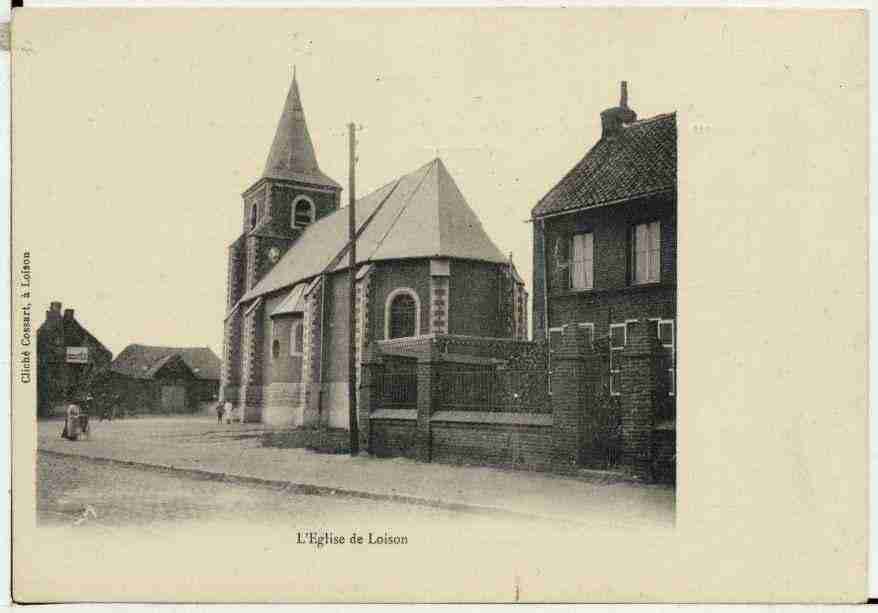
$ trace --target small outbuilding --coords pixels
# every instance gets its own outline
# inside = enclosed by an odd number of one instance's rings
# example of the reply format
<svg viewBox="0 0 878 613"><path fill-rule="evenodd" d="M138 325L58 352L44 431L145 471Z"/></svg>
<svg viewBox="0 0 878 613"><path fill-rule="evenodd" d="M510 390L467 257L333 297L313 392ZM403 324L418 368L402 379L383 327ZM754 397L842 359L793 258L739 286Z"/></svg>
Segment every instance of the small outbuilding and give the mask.
<svg viewBox="0 0 878 613"><path fill-rule="evenodd" d="M62 302L54 301L46 312L46 316L37 333L37 393L38 415L47 416L63 411L69 402L77 401L92 374L106 368L112 359L112 354L100 341L75 319L73 309L62 310Z"/></svg>
<svg viewBox="0 0 878 613"><path fill-rule="evenodd" d="M214 401L218 396L221 362L217 355L208 347L165 347L130 344L111 363L109 376L105 384L109 387L108 392L118 397L119 408L128 412L145 413L183 413L196 411L201 403Z"/></svg>

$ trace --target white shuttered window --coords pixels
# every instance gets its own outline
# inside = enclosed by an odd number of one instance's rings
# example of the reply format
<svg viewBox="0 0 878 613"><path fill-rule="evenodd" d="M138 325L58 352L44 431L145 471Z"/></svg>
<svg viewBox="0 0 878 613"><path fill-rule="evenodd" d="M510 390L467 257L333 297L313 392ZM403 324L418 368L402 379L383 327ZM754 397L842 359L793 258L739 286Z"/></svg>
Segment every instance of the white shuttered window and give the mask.
<svg viewBox="0 0 878 613"><path fill-rule="evenodd" d="M593 289L593 233L575 234L572 239L571 251L570 284L572 289Z"/></svg>
<svg viewBox="0 0 878 613"><path fill-rule="evenodd" d="M656 221L649 223L635 225L632 249L632 256L634 272L633 279L635 284L660 282L660 231L661 233L660 222Z"/></svg>

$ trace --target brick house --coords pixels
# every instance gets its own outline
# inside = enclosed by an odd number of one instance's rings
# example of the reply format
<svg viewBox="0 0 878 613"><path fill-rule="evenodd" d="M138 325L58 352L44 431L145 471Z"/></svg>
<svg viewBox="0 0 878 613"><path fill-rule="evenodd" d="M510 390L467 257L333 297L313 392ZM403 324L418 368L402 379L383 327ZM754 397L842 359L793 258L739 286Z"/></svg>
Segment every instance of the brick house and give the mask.
<svg viewBox="0 0 878 613"><path fill-rule="evenodd" d="M195 411L200 403L212 401L217 397L221 365L219 357L208 347L167 347L130 344L111 363L108 376L102 379L98 394L118 396L120 408L130 411L157 413L181 413Z"/></svg>
<svg viewBox="0 0 878 613"><path fill-rule="evenodd" d="M348 214L339 207L341 186L320 170L305 119L298 85L294 76L262 176L243 193L242 233L229 247L221 397L242 407L243 420L295 427L308 425L348 428ZM357 200L356 371L359 380L364 351L374 341L420 339L440 334L521 339L527 336L526 290L513 265L491 241L441 160L436 159Z"/></svg>
<svg viewBox="0 0 878 613"><path fill-rule="evenodd" d="M37 332L37 395L38 415L48 416L71 401L75 400L92 372L107 368L112 358L112 353L92 334L75 319L74 309L62 309L62 302L52 302L43 322Z"/></svg>
<svg viewBox="0 0 878 613"><path fill-rule="evenodd" d="M587 339L604 357L599 385L614 398L625 394L621 378L621 355L628 344L632 324L643 322L660 337L660 354L652 440L668 441L672 450L675 425L676 351L676 228L677 224L676 113L668 113L640 120L627 103L627 85L622 83L620 105L601 112L602 136L585 155L532 209L534 278L533 301L533 339L549 341L550 364L561 342L562 327L574 323L585 329Z"/></svg>

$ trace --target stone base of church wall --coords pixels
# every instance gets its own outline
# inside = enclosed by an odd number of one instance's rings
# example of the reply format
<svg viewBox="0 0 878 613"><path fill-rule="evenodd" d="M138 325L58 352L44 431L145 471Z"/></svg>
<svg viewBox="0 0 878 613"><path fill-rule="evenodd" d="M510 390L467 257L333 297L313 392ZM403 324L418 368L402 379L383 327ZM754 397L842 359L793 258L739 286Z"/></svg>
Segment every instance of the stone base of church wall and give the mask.
<svg viewBox="0 0 878 613"><path fill-rule="evenodd" d="M302 398L301 402L302 410L302 426L308 428L318 427L319 421L319 384L313 383L302 383Z"/></svg>
<svg viewBox="0 0 878 613"><path fill-rule="evenodd" d="M302 401L304 384L298 383L274 383L266 388L265 403L262 415L262 423L273 426L279 426L298 427L302 426L304 421Z"/></svg>
<svg viewBox="0 0 878 613"><path fill-rule="evenodd" d="M260 422L262 418L263 401L265 388L261 386L243 386L241 389L239 403L241 407L242 421L247 423Z"/></svg>
<svg viewBox="0 0 878 613"><path fill-rule="evenodd" d="M321 402L321 419L322 425L332 428L336 428L349 429L348 396L348 381L337 382L327 382L322 385Z"/></svg>

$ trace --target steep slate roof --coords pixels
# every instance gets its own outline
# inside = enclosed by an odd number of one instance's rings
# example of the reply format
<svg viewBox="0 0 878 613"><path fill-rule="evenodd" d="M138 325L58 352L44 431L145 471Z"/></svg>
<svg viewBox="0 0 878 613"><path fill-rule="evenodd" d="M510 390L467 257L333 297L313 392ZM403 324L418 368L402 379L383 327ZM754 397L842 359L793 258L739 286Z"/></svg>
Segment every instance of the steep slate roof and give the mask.
<svg viewBox="0 0 878 613"><path fill-rule="evenodd" d="M220 376L221 361L212 350L206 347L177 348L173 347L161 347L136 344L131 344L124 349L113 361L110 366L112 371L126 376L141 379L150 379L163 367L178 357L191 369L196 378L206 380L219 380Z"/></svg>
<svg viewBox="0 0 878 613"><path fill-rule="evenodd" d="M60 316L56 325L62 326L62 335L65 340L63 344L68 345L78 344L82 338L86 339L99 349L112 357L112 352L108 349L88 330L74 318L66 319ZM37 335L47 332L52 326L52 322L46 320L38 326Z"/></svg>
<svg viewBox="0 0 878 613"><path fill-rule="evenodd" d="M676 113L660 115L624 125L619 135L612 138L602 138L589 151L538 203L532 210L532 216L537 217L572 209L586 208L675 189L677 172Z"/></svg>
<svg viewBox="0 0 878 613"><path fill-rule="evenodd" d="M475 212L471 209L441 160L437 159L357 200L356 206L358 235L357 244L357 263L363 263L380 260L422 257L452 257L500 263L508 261L485 232ZM347 256L339 257L346 249L348 232L348 215L345 207L313 223L259 283L241 299L244 303L258 296L287 287L323 272L347 268Z"/></svg>
<svg viewBox="0 0 878 613"><path fill-rule="evenodd" d="M314 149L305 119L297 81L294 76L265 166L263 177L299 181L317 185L340 188L340 185L321 171L318 165Z"/></svg>

